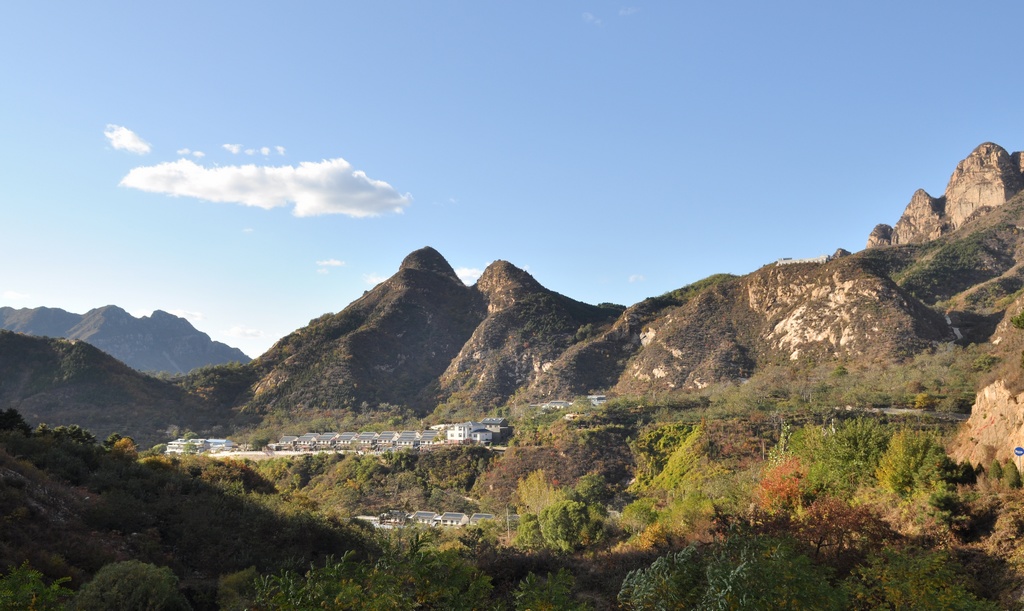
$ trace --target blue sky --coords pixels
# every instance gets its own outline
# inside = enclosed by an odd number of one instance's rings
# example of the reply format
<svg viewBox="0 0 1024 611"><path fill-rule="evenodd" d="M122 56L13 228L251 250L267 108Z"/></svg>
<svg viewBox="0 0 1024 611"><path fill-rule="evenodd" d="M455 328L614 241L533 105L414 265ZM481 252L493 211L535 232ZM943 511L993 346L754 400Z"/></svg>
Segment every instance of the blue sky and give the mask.
<svg viewBox="0 0 1024 611"><path fill-rule="evenodd" d="M718 272L746 273L771 260L861 249L875 223L894 223L917 187L940 196L956 163L984 140L1013 150L1023 149L1020 79L1016 77L1022 3L881 2L837 3L807 2L191 2L9 3L0 9L0 168L0 305L60 307L78 313L112 303L140 315L158 308L187 317L199 329L256 357L278 339L325 312L336 312L394 271L407 253L428 244L438 249L468 282L498 258L527 269L546 287L583 301L631 304Z"/></svg>

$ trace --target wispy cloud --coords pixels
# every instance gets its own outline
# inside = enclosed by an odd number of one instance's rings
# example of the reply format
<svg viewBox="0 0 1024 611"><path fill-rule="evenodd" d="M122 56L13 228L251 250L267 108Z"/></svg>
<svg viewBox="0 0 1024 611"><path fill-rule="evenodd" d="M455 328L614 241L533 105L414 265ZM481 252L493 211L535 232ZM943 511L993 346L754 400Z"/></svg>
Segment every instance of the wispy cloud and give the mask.
<svg viewBox="0 0 1024 611"><path fill-rule="evenodd" d="M279 155L284 156L286 151L285 147L279 145L272 147L268 146L252 147L247 147L241 144L233 144L222 144L222 148L233 154L238 154L243 153L249 156L259 155L268 156L274 151Z"/></svg>
<svg viewBox="0 0 1024 611"><path fill-rule="evenodd" d="M602 20L593 14L589 12L583 12L582 18L584 22L596 26L602 26L603 24Z"/></svg>
<svg viewBox="0 0 1024 611"><path fill-rule="evenodd" d="M242 232L246 234L250 234L255 232L255 230L254 229L250 227L247 227L242 229Z"/></svg>
<svg viewBox="0 0 1024 611"><path fill-rule="evenodd" d="M629 276L628 281L629 283L633 283L642 282L646 279L644 275L636 274Z"/></svg>
<svg viewBox="0 0 1024 611"><path fill-rule="evenodd" d="M619 10L619 15L626 17L631 16L639 12L640 9L637 7L624 7Z"/></svg>
<svg viewBox="0 0 1024 611"><path fill-rule="evenodd" d="M192 322L203 321L204 319L204 313L199 312L177 309L173 310L168 310L169 313L179 317L184 318Z"/></svg>
<svg viewBox="0 0 1024 611"><path fill-rule="evenodd" d="M317 272L319 274L328 274L331 267L341 267L345 265L345 262L337 259L328 259L326 260L322 260L315 262L318 267Z"/></svg>
<svg viewBox="0 0 1024 611"><path fill-rule="evenodd" d="M2 294L3 299L8 300L22 300L26 299L30 297L30 295L10 290L5 290Z"/></svg>
<svg viewBox="0 0 1024 611"><path fill-rule="evenodd" d="M343 157L316 162L303 162L296 166L260 166L252 164L233 166L205 167L187 159L134 168L120 182L121 186L155 193L196 198L213 202L227 202L268 209L294 204L293 215L300 217L340 214L356 217L369 217L391 212L399 213L412 202L411 194L401 194L386 182L369 178L363 171L355 170Z"/></svg>
<svg viewBox="0 0 1024 611"><path fill-rule="evenodd" d="M148 154L151 150L151 145L136 134L131 130L125 127L112 124L107 124L104 135L115 150L123 150L137 154Z"/></svg>
<svg viewBox="0 0 1024 611"><path fill-rule="evenodd" d="M365 274L364 273L363 278L364 282L372 286L375 286L387 280L389 278L373 273Z"/></svg>
<svg viewBox="0 0 1024 611"><path fill-rule="evenodd" d="M205 153L201 151L193 151L188 148L177 149L176 154L186 156L190 155L196 158L201 158L205 157Z"/></svg>
<svg viewBox="0 0 1024 611"><path fill-rule="evenodd" d="M483 272L482 270L475 268L469 268L463 267L455 269L456 275L467 285L472 285L477 281Z"/></svg>
<svg viewBox="0 0 1024 611"><path fill-rule="evenodd" d="M230 337L254 339L255 338L261 338L265 336L264 332L260 330L247 328L240 326L233 326L225 333Z"/></svg>

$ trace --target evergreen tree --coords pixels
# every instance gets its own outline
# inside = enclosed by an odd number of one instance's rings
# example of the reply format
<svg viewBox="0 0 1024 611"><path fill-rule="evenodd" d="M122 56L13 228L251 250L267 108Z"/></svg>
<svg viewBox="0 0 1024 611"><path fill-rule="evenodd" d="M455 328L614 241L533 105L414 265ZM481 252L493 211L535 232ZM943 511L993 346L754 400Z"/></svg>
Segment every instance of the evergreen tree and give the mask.
<svg viewBox="0 0 1024 611"><path fill-rule="evenodd" d="M1008 461L1006 465L1003 468L1003 481L1006 486L1012 489L1018 489L1022 487L1022 481L1020 473L1013 461Z"/></svg>

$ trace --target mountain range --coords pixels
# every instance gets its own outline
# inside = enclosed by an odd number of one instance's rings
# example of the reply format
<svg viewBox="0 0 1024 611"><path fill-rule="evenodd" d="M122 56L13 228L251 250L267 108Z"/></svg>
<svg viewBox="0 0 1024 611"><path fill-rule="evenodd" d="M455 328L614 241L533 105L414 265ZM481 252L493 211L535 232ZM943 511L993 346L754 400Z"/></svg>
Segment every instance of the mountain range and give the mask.
<svg viewBox="0 0 1024 611"><path fill-rule="evenodd" d="M394 275L339 312L326 314L278 341L269 351L249 363L202 370L177 387L208 414L238 415L367 413L399 405L419 417L486 413L503 406L577 397L584 394L643 395L689 391L752 379L767 368L795 363L835 363L848 369L883 368L949 344L980 345L1003 360L996 372L1008 398L1024 401L1019 362L1021 340L1009 320L1024 308L1024 278L1019 261L1024 250L1024 182L1020 153L1010 153L993 143L983 143L958 165L942 198L916 192L895 226L880 225L872 231L865 250L808 260L779 260L742 276L717 275L630 306L582 303L541 286L529 273L504 260L492 263L472 287L464 284L441 254L427 246L408 255ZM73 315L47 309L31 315L39 334L63 335ZM9 309L3 311L6 326L17 320ZM1001 435L1022 435L1024 429L1006 430ZM7 391L8 401L26 397ZM114 318L118 311L108 309L103 318Z"/></svg>
<svg viewBox="0 0 1024 611"><path fill-rule="evenodd" d="M197 330L186 319L158 310L151 315L137 318L117 306L106 306L91 310L81 315L54 308L15 309L8 307L0 307L0 329L38 336L82 340L113 356L136 370L182 374L199 367L233 362L248 363L251 359L240 350L212 340L208 335Z"/></svg>

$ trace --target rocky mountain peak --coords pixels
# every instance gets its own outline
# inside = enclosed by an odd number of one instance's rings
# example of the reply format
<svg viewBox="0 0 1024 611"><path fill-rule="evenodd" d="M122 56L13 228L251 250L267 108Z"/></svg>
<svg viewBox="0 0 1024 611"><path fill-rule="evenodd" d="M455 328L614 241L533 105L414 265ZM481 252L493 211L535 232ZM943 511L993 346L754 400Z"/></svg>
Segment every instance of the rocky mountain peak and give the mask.
<svg viewBox="0 0 1024 611"><path fill-rule="evenodd" d="M490 264L485 270L477 282L476 287L488 300L488 311L492 313L506 309L526 295L545 291L544 287L533 278L530 274L506 261L499 260Z"/></svg>
<svg viewBox="0 0 1024 611"><path fill-rule="evenodd" d="M997 144L986 142L977 147L959 163L950 178L943 196L936 199L920 188L915 192L901 217L886 239L886 225L877 225L868 238L867 248L889 245L920 243L935 239L960 227L978 210L999 206L1024 189L1024 173L1022 169L1022 156L1019 152L1011 154Z"/></svg>
<svg viewBox="0 0 1024 611"><path fill-rule="evenodd" d="M958 227L978 208L998 206L1018 193L1024 186L1024 175L1022 177L1018 152L1016 164L1008 152L997 144L987 142L980 145L966 158L960 162L950 179L945 194L945 211L954 229Z"/></svg>
<svg viewBox="0 0 1024 611"><path fill-rule="evenodd" d="M460 283L461 281L456 274L454 270L445 258L436 250L428 246L417 250L406 256L399 267L399 271L408 270L416 270L428 272L442 276Z"/></svg>

